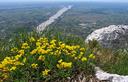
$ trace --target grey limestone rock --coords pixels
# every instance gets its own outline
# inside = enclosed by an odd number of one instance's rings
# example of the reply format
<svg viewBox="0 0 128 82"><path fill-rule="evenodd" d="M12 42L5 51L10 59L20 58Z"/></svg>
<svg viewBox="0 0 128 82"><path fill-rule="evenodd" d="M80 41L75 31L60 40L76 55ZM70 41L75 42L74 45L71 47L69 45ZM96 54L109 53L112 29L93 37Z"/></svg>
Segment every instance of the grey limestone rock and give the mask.
<svg viewBox="0 0 128 82"><path fill-rule="evenodd" d="M92 41L93 39L98 41L103 47L116 48L124 48L128 47L128 25L111 25L107 27L106 27L96 30L89 35L86 39L85 42Z"/></svg>

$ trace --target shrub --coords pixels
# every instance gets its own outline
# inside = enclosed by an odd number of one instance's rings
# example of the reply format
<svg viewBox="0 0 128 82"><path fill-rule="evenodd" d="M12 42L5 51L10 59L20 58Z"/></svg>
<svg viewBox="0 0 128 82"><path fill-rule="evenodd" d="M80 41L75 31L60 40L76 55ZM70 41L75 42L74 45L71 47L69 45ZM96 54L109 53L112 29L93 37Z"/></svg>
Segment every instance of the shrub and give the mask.
<svg viewBox="0 0 128 82"><path fill-rule="evenodd" d="M72 76L75 72L80 71L86 71L90 69L91 65L91 64L95 58L95 57L91 51L84 47L82 47L79 45L70 45L55 39L49 39L45 37L42 37L38 39L37 37L30 37L20 44L19 45L21 46L14 46L11 50L10 48L10 52L12 56L6 56L0 63L0 80L3 81L17 81L27 82L30 81L32 82L37 81L49 81L53 79L58 78L60 79Z"/></svg>

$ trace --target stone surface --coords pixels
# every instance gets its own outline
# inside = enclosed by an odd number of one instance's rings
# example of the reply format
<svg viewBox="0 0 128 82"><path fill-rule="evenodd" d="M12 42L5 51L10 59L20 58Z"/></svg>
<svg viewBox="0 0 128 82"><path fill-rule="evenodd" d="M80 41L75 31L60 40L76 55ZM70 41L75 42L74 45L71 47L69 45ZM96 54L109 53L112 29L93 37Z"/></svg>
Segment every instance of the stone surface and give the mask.
<svg viewBox="0 0 128 82"><path fill-rule="evenodd" d="M125 76L116 74L112 74L105 72L98 67L95 67L96 75L95 73L96 78L102 81L115 82L128 82L128 76Z"/></svg>
<svg viewBox="0 0 128 82"><path fill-rule="evenodd" d="M92 41L94 39L98 41L102 46L112 48L121 48L128 47L128 25L111 25L107 27L106 27L96 30L89 35L86 39L85 42Z"/></svg>

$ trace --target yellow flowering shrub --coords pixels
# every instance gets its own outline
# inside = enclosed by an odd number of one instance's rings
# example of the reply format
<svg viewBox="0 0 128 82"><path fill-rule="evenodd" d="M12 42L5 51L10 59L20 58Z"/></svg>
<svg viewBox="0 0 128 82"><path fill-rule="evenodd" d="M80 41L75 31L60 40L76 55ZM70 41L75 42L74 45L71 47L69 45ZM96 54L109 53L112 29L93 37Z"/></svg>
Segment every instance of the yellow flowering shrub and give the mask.
<svg viewBox="0 0 128 82"><path fill-rule="evenodd" d="M87 61L87 58L86 57L82 57L81 60L82 62Z"/></svg>
<svg viewBox="0 0 128 82"><path fill-rule="evenodd" d="M31 42L35 42L36 41L34 37L30 37L29 40Z"/></svg>
<svg viewBox="0 0 128 82"><path fill-rule="evenodd" d="M16 70L16 66L14 66L10 68L10 71Z"/></svg>
<svg viewBox="0 0 128 82"><path fill-rule="evenodd" d="M42 71L42 75L44 76L47 76L50 71L49 69L45 69L46 70Z"/></svg>
<svg viewBox="0 0 128 82"><path fill-rule="evenodd" d="M28 44L29 43L23 43L21 48L23 49L27 49L30 48Z"/></svg>
<svg viewBox="0 0 128 82"><path fill-rule="evenodd" d="M35 69L38 67L38 64L33 63L32 65L31 63L31 67Z"/></svg>
<svg viewBox="0 0 128 82"><path fill-rule="evenodd" d="M5 57L1 62L0 60L0 78L2 78L2 81L10 81L26 77L33 80L33 79L37 78L41 80L43 80L47 79L47 77L51 78L55 75L61 77L67 77L73 74L73 71L74 69L79 70L85 70L89 64L90 63L95 59L95 55L92 53L86 51L88 51L86 48L82 47L79 45L67 45L67 44L60 41L54 40L56 39L50 40L45 37L37 39L36 39L33 37L29 38L29 41L27 41L23 42L20 47L15 47L10 50L10 52L14 52L14 51L16 52L11 54L13 55L9 57Z"/></svg>

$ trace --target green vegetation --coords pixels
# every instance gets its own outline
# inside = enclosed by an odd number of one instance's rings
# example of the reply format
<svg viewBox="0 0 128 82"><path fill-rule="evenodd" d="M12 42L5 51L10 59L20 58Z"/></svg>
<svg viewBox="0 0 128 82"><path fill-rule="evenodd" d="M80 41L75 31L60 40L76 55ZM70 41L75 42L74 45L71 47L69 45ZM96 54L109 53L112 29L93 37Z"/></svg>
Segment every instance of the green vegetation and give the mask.
<svg viewBox="0 0 128 82"><path fill-rule="evenodd" d="M113 51L109 49L100 49L96 57L97 57L97 58L96 62L97 61L96 65L100 67L105 71L109 72L110 73L114 73L122 75L128 75L128 66L127 68L128 62L127 64L128 56L128 50L126 49L121 49L117 51L118 50L114 51Z"/></svg>
<svg viewBox="0 0 128 82"><path fill-rule="evenodd" d="M38 81L50 81L54 80L58 82L59 81L70 81L66 78L68 77L75 78L76 80L77 75L81 74L82 73L85 77L90 75L94 76L94 65L101 67L103 69L108 72L121 74L125 75L128 74L126 64L127 66L127 58L128 60L127 54L128 54L127 50L118 50L120 51L115 50L107 49L100 47L100 45L95 41L90 42L87 44L84 43L84 39L71 35L66 35L59 33L52 34L46 31L40 34L39 34L35 32L27 33L22 34L22 33L18 34L12 38L8 45L8 42L0 42L1 47L0 56L0 69L1 73L0 75L1 81L7 81L5 82L15 81L17 82L22 81L26 82L29 81L33 81L31 82Z"/></svg>
<svg viewBox="0 0 128 82"><path fill-rule="evenodd" d="M19 32L32 32L30 31L35 30L35 27L39 25L41 23L46 20L51 16L57 12L60 8L60 6L59 5L55 6L55 5L50 6L38 4L36 5L31 5L27 7L26 5L24 6L23 4L21 8L17 8L17 6L11 9L12 8L8 9L9 8L5 9L7 8L3 9L0 9L0 36L1 40L3 38L8 38ZM16 5L15 3L14 5Z"/></svg>
<svg viewBox="0 0 128 82"><path fill-rule="evenodd" d="M0 53L2 56L1 60L0 65L0 72L1 70L0 77L2 82L6 81L7 82L13 81L20 82L20 81L24 82L33 81L31 82L38 81L50 81L52 82L54 80L68 80L66 79L67 77L78 76L75 74L85 73L85 75L92 75L94 74L92 65L94 61L95 57L95 56L90 49L83 45L81 45L81 42L84 42L80 39L75 37L69 36L67 36L71 38L67 38L63 37L63 39L59 37L62 37L62 35L58 34L56 36L50 37L52 36L44 33L43 34L43 35L36 34L36 32L28 34L19 34L19 36L18 38L14 38L11 42L12 43L11 46L10 45L6 45L5 49L1 50L1 52L5 52L7 53ZM10 47L8 50L8 53L6 52L7 47ZM76 42L77 39L80 42ZM3 57L4 54L5 57Z"/></svg>
<svg viewBox="0 0 128 82"><path fill-rule="evenodd" d="M34 7L34 6L30 8L25 7L25 9L20 8L12 9L0 9L0 31L1 29L0 38L0 78L1 82L4 78L4 81L8 82L13 81L17 82L22 81L20 82L39 81L50 81L52 80L60 82L61 81L65 81L67 82L67 77L75 78L81 73L85 75L86 76L90 76L88 75L94 76L94 71L93 64L100 67L104 70L111 73L115 73L124 75L128 75L128 62L127 64L128 56L128 50L126 49L107 49L100 46L97 41L93 41L86 44L85 45L85 41L84 41L88 34L89 34L96 29L113 24L128 24L128 12L124 7L116 8L101 5L100 7L98 3L94 4L95 3L91 4L87 3L89 5L87 5L80 3L73 3L74 5L73 9L72 9L64 15L60 17L57 21L44 30L44 32L40 34L36 33L31 30L35 30L35 27L50 16L54 14L60 7L63 4L55 4L49 7L49 5L45 5L42 7ZM51 56L49 53L35 53L32 55L30 54L31 52L32 51L38 47L36 43L42 39L40 38L46 39L47 43L51 45L50 43L51 41L55 42L55 49L53 49L53 55L55 55L58 49L61 45L58 45L61 41L64 46L68 46L71 47L75 46L79 47L79 49L68 50L72 55L74 54L70 51L75 51L77 56L81 55L80 54L80 47L85 49L86 50L81 52L85 53L82 56L84 61L85 60L87 61L82 63L82 59L75 60L71 57L65 54L69 54L63 51L64 49L61 49L60 51L59 58L55 56ZM2 62L7 59L8 59L8 57L12 60L18 61L20 65L10 64L5 67L9 68L11 72L8 72L7 75L9 74L10 76L8 80L6 77L6 73L3 77L4 72L2 66ZM23 49L23 47L23 45L27 45L27 49L24 49L25 51L25 55L24 55L18 60L15 59L16 56L20 55L19 52L24 52L19 50ZM61 62L68 64L67 68L71 68L69 69L58 69L65 67L62 65L61 67ZM45 76L40 76L39 71L41 74L44 70L43 75L48 74L48 76L44 77ZM32 36L34 42L31 42L30 37L32 40ZM92 59L89 58L90 54L92 55ZM44 59L44 54L49 56L45 57ZM17 47L18 51L14 51ZM39 59L43 60L45 61L39 61L41 60ZM45 66L42 66L42 62L43 64ZM66 51L68 49L66 48L65 48ZM47 51L48 47L46 47ZM41 45L44 46L44 44ZM93 53L94 55L91 54ZM57 62L59 61L60 63ZM48 63L51 62L50 64ZM51 76L56 76L54 77Z"/></svg>

